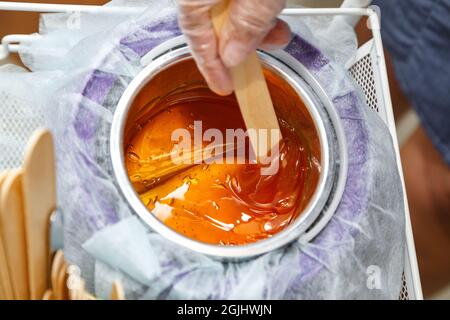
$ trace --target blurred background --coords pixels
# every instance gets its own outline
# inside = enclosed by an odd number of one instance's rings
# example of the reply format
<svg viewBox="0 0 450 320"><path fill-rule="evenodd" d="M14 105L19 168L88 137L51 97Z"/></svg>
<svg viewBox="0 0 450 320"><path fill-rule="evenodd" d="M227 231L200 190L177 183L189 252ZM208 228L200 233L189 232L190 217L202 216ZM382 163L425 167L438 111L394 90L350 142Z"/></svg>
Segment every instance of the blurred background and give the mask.
<svg viewBox="0 0 450 320"><path fill-rule="evenodd" d="M450 256L443 258L441 252L430 252L435 245L440 241L438 237L433 234L432 229L423 231L426 227L423 221L421 214L411 210L411 215L416 242L416 246L425 298L438 299L450 299L450 287L446 287L446 277L442 278L439 274L450 274L450 270L445 271L446 265L444 262L440 267L434 266L444 259L448 263ZM402 154L405 170L411 165L405 163L406 157L410 157L414 155L411 151L405 150L410 140L419 129L419 121L417 116L410 106L408 99L404 96L396 79L389 57L387 55L391 91L397 127L399 142L402 149ZM8 12L0 11L0 38L8 34L27 34L37 32L39 20L39 15L34 13L18 12ZM343 2L339 0L289 0L287 5L302 5L314 7L333 7L338 6ZM103 0L46 0L45 3L88 4L94 4L99 5L108 2ZM358 38L361 44L370 39L370 31L367 29L365 21L361 21L357 28ZM15 55L11 55L6 61L0 61L0 65L7 63L20 64L20 59ZM405 173L408 194L410 190L408 185L414 179L409 179L407 173ZM412 197L409 197L410 205L413 208ZM36 2L38 1L23 0L23 2Z"/></svg>

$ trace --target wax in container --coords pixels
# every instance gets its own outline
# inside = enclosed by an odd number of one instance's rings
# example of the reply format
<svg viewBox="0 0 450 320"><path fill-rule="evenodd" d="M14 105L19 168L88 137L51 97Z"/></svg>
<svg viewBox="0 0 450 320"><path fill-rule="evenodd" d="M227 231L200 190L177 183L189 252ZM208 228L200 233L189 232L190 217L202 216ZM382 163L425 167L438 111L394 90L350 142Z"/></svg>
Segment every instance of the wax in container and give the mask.
<svg viewBox="0 0 450 320"><path fill-rule="evenodd" d="M321 152L319 138L312 119L301 99L292 88L277 75L265 67L264 72L280 124L282 139L276 152L272 151L270 161L263 164L256 161L246 133L246 128L234 95L219 97L209 90L198 71L193 60L189 59L177 63L164 70L145 85L133 102L133 109L138 110L128 121L124 142L125 163L129 178L140 198L149 211L168 226L187 237L206 243L229 246L247 244L271 237L283 230L295 219L299 217L313 195L319 180ZM185 74L184 80L179 80L174 89L167 91L175 84L167 82L172 78L170 73ZM155 92L166 92L156 96Z"/></svg>

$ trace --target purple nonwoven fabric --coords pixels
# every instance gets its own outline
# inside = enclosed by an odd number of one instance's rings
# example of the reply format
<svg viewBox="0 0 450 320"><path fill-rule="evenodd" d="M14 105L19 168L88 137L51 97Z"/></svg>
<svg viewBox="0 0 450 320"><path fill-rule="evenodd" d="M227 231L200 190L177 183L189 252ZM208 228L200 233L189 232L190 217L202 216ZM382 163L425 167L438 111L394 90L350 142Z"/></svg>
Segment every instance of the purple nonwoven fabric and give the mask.
<svg viewBox="0 0 450 320"><path fill-rule="evenodd" d="M114 109L126 86L141 69L140 58L157 45L168 39L181 34L172 11L158 16L147 14L123 23L109 32L103 41L114 44L109 52L99 59L98 54L92 61L102 61L96 65L76 70L77 76L65 80L53 97L48 119L56 138L58 169L59 201L64 214L65 232L65 250L67 258L80 266L89 288L96 290L97 294L107 296L105 285L119 276L125 284L128 297L156 299L256 299L373 298L396 299L400 291L404 259L404 213L402 193L391 137L387 128L376 114L361 99L361 91L342 68L329 59L302 36L296 34L286 51L307 67L322 86L338 112L344 128L348 146L349 166L346 188L338 209L328 224L311 243L295 242L288 246L248 261L238 263L220 262L179 247L143 226L142 222L134 216L115 184L109 157L109 130ZM370 270L379 270L373 285ZM93 37L91 42L98 41L99 37ZM83 47L90 42L86 38Z"/></svg>

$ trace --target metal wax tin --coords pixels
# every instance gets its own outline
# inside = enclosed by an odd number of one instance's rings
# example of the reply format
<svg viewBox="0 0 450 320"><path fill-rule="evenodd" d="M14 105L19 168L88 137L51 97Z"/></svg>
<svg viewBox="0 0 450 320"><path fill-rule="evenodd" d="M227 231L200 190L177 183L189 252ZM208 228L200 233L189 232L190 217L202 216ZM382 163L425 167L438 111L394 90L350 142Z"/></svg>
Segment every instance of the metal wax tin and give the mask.
<svg viewBox="0 0 450 320"><path fill-rule="evenodd" d="M291 87L304 103L312 119L320 141L321 157L321 171L318 183L312 198L299 216L282 231L269 238L250 244L235 246L222 246L203 243L186 237L170 228L152 214L142 202L129 180L124 163L124 146L127 124L133 119L133 115L142 111L133 107L133 102L145 85L163 71L187 59L193 59L183 37L178 37L153 49L143 60L147 65L130 83L120 100L115 112L111 132L111 158L117 182L121 191L136 214L155 231L167 239L194 251L218 258L231 259L243 259L256 256L284 246L295 240L309 241L325 226L339 203L345 185L347 165L345 136L338 116L333 106L318 83L311 75L308 70L294 58L283 51L269 53L258 52L264 68L268 69ZM188 75L179 72L176 79L160 79L166 84L173 83L175 88L179 83L189 81ZM155 91L155 99L161 98Z"/></svg>

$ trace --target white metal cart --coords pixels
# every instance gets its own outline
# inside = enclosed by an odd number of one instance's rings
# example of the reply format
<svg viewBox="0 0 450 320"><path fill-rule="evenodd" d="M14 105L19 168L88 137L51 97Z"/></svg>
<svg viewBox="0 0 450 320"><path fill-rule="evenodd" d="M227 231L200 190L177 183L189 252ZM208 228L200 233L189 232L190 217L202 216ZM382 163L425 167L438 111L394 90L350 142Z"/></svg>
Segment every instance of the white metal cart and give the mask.
<svg viewBox="0 0 450 320"><path fill-rule="evenodd" d="M356 54L345 66L364 91L368 106L378 113L383 120L388 126L393 139L397 160L399 173L403 183L403 173L397 141L397 136L387 75L385 59L381 37L379 16L373 8L366 8L372 0L346 0L340 8L311 9L307 8L288 8L283 11L283 15L297 16L318 15L326 15L344 19L354 25L364 16L368 17L368 21L373 38L359 48ZM423 299L417 262L407 198L404 186L403 185L406 228L405 232L406 238L406 257L404 269L402 290L399 294L399 299L403 300L414 299ZM52 12L78 13L87 12L91 13L98 12L114 14L134 13L139 12L143 8L130 8L78 5L47 4L11 2L0 2L0 10L11 11L23 11L47 13ZM20 43L28 41L37 41L40 37L36 35L8 35L2 39L0 47L0 60L5 58L11 53L18 52ZM34 122L28 118L27 128L33 129L39 126L39 118Z"/></svg>

